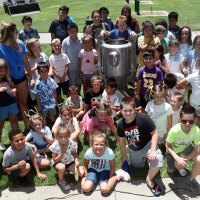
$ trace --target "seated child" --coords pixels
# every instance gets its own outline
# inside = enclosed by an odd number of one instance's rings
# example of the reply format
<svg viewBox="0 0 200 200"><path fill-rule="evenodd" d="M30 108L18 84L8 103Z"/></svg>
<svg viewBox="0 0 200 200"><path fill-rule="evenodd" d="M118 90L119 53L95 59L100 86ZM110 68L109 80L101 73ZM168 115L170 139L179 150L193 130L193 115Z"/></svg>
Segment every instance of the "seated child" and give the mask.
<svg viewBox="0 0 200 200"><path fill-rule="evenodd" d="M85 134L87 139L88 139L89 143L91 142L91 137L94 131L97 130L98 130L107 134L110 134L111 131L114 135L117 143L118 141L117 130L113 120L111 116L112 116L112 111L110 105L108 105L104 103L97 103L96 106L84 115L83 119L80 123L80 124L82 127L82 133Z"/></svg>
<svg viewBox="0 0 200 200"><path fill-rule="evenodd" d="M60 124L64 126L69 130L70 134L70 139L77 141L80 133L80 128L77 120L74 116L73 118L73 110L71 106L67 106L65 105L61 107L59 111L60 113L59 117L56 120L52 128L52 132L54 135L56 137Z"/></svg>
<svg viewBox="0 0 200 200"><path fill-rule="evenodd" d="M122 16L119 16L117 20L117 24L118 28L116 29L114 29L108 32L109 31L103 30L101 32L101 36L108 36L112 39L122 39L127 40L130 38L128 37L136 38L136 33L127 28L127 20L126 16L120 15Z"/></svg>
<svg viewBox="0 0 200 200"><path fill-rule="evenodd" d="M52 136L52 134L49 128L45 124L45 122L40 114L35 114L31 116L30 117L29 119L30 131L25 138L25 142L29 142L32 138L33 139L33 143L32 144L36 146L37 152L36 156L39 157L46 157L46 154L44 153L48 152L48 148L50 144L52 144L54 140ZM45 159L43 159L40 165L45 165L49 164L50 166L49 160ZM46 164L45 162L46 160Z"/></svg>
<svg viewBox="0 0 200 200"><path fill-rule="evenodd" d="M108 146L108 142L105 134L100 132L96 131L92 136L91 146L86 152L84 156L84 177L81 182L81 187L84 193L85 192L90 192L95 186L97 182L100 184L100 191L103 193L108 193L113 188L117 181L117 177L115 174L115 162L114 158L115 156L113 151ZM103 165L100 163L104 163Z"/></svg>
<svg viewBox="0 0 200 200"><path fill-rule="evenodd" d="M31 167L30 163L27 162L26 157L29 156L32 163L36 171L38 178L42 180L44 180L48 177L45 174L41 173L39 168L38 165L42 159L41 158L37 159L32 149L30 144L25 142L25 137L20 129L12 129L9 133L9 138L11 146L6 150L3 157L3 161L2 166L3 166L3 170L9 174L10 174L15 177L23 177L27 175L30 171Z"/></svg>
<svg viewBox="0 0 200 200"><path fill-rule="evenodd" d="M70 97L68 97L66 101L66 105L68 105L72 104L73 106L72 108L73 112L73 116L79 121L81 120L84 114L83 107L84 107L83 103L83 99L79 94L79 90L77 86L70 86L69 89L69 93Z"/></svg>
<svg viewBox="0 0 200 200"><path fill-rule="evenodd" d="M26 40L33 38L39 39L40 37L38 31L35 29L31 28L32 24L32 18L29 16L23 16L22 21L22 25L24 26L24 30L23 28L19 33L19 39L23 41L25 44Z"/></svg>
<svg viewBox="0 0 200 200"><path fill-rule="evenodd" d="M120 102L119 97L118 97L116 92L117 88L117 83L115 79L111 77L112 78L108 78L105 83L105 87L104 91L102 95L102 101L107 104L111 106L112 112L112 118L114 119L116 116L118 111L120 111Z"/></svg>
<svg viewBox="0 0 200 200"><path fill-rule="evenodd" d="M52 145L49 148L52 153L52 163L54 167L58 173L58 177L59 179L58 183L62 190L68 190L70 189L70 185L66 182L64 177L65 171L65 170L69 170L69 171L74 173L74 174L78 173L78 174L81 178L84 174L83 167L79 166L79 163L77 155L77 143L70 139L70 133L68 129L64 126L62 126L62 125L58 127L58 130L56 135L56 139Z"/></svg>
<svg viewBox="0 0 200 200"><path fill-rule="evenodd" d="M171 95L170 100L170 104L172 108L173 111L172 116L172 127L177 124L179 123L180 113L180 112L182 108L183 102L183 98L182 94L178 92L175 92Z"/></svg>
<svg viewBox="0 0 200 200"><path fill-rule="evenodd" d="M168 173L172 173L178 170L181 175L182 176L186 176L187 172L185 169L187 165L190 160L194 161L192 169L191 174L188 180L191 186L191 189L193 193L198 195L200 194L199 185L196 180L197 175L200 173L200 157L199 153L200 145L200 132L199 128L195 125L196 117L195 110L192 106L188 105L186 105L181 109L180 116L180 123L179 123L173 127L172 128L169 132L166 141L167 157Z"/></svg>

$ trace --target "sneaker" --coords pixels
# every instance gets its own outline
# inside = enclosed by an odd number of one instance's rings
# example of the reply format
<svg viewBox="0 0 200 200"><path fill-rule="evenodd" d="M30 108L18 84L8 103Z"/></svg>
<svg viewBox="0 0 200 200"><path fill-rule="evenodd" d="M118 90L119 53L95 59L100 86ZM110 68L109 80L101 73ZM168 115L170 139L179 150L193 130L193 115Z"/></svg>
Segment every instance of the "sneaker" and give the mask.
<svg viewBox="0 0 200 200"><path fill-rule="evenodd" d="M60 181L59 182L59 186L60 186L62 190L69 190L70 189L70 185L68 184L67 183L64 179Z"/></svg>
<svg viewBox="0 0 200 200"><path fill-rule="evenodd" d="M6 149L5 145L1 142L0 143L0 150L5 151Z"/></svg>
<svg viewBox="0 0 200 200"><path fill-rule="evenodd" d="M125 171L121 169L119 169L116 171L117 179L120 181L128 181L126 182L130 181L130 175Z"/></svg>
<svg viewBox="0 0 200 200"><path fill-rule="evenodd" d="M200 186L198 182L197 183L196 179L192 179L194 180L188 180L189 184L190 184L191 190L193 193L193 194L198 195L200 195Z"/></svg>
<svg viewBox="0 0 200 200"><path fill-rule="evenodd" d="M181 176L184 177L187 175L187 171L184 169L180 169L178 170Z"/></svg>

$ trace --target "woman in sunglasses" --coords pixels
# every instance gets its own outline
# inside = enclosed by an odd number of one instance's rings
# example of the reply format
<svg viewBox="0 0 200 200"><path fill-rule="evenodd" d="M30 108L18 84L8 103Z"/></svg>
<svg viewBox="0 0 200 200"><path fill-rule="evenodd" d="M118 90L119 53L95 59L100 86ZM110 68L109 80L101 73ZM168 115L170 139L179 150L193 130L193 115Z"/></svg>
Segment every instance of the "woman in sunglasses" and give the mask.
<svg viewBox="0 0 200 200"><path fill-rule="evenodd" d="M168 152L166 155L167 159L168 169L168 173L174 173L177 169L182 177L187 175L187 171L185 169L189 161L191 160L194 162L190 176L188 179L188 181L191 187L192 192L196 195L200 194L200 188L198 183L196 180L196 176L199 174L200 170L200 132L199 128L195 124L196 120L196 116L195 109L191 106L187 104L187 105L183 106L180 113L180 123L179 123L172 127L168 134L166 141L166 148Z"/></svg>

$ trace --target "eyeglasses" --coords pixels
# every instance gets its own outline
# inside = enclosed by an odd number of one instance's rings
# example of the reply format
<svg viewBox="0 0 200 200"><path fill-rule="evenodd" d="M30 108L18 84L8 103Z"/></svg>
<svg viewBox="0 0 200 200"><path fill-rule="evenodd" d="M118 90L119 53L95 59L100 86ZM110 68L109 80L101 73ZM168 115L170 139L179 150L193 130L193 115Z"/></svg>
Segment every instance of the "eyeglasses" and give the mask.
<svg viewBox="0 0 200 200"><path fill-rule="evenodd" d="M183 124L187 124L187 123L191 125L193 125L195 121L193 120L181 120L182 125Z"/></svg>

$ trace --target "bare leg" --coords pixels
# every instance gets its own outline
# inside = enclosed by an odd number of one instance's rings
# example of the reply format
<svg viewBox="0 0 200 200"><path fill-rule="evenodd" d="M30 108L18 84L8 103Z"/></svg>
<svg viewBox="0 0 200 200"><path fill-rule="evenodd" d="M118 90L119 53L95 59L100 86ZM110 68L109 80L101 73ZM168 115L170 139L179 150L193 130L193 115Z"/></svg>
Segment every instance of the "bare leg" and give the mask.
<svg viewBox="0 0 200 200"><path fill-rule="evenodd" d="M64 164L60 163L59 163L57 164L56 164L55 168L58 172L59 181L63 180L64 178L65 169L66 169Z"/></svg>
<svg viewBox="0 0 200 200"><path fill-rule="evenodd" d="M94 185L92 181L86 181L86 177L84 177L81 182L81 187L84 193L85 192L90 192L94 187Z"/></svg>
<svg viewBox="0 0 200 200"><path fill-rule="evenodd" d="M4 122L4 120L0 120L0 143L2 141L1 137L2 137L3 128L5 120Z"/></svg>
<svg viewBox="0 0 200 200"><path fill-rule="evenodd" d="M25 167L24 168L20 170L20 177L23 177L27 175L31 169L31 167L29 163L26 163Z"/></svg>
<svg viewBox="0 0 200 200"><path fill-rule="evenodd" d="M151 187L155 186L154 185L153 180L156 174L159 172L160 168L150 168L147 175L146 179L146 183Z"/></svg>
<svg viewBox="0 0 200 200"><path fill-rule="evenodd" d="M14 116L9 116L9 119L11 126L12 129L19 128L18 119L16 115L12 115Z"/></svg>
<svg viewBox="0 0 200 200"><path fill-rule="evenodd" d="M100 184L100 189L102 193L106 193L111 192L109 191L113 188L117 181L117 176L115 175L111 177L108 181L109 182L104 182Z"/></svg>
<svg viewBox="0 0 200 200"><path fill-rule="evenodd" d="M200 172L200 155L194 158L193 159L193 160L195 163L192 168L191 175L190 176L190 180L196 179L196 177Z"/></svg>

